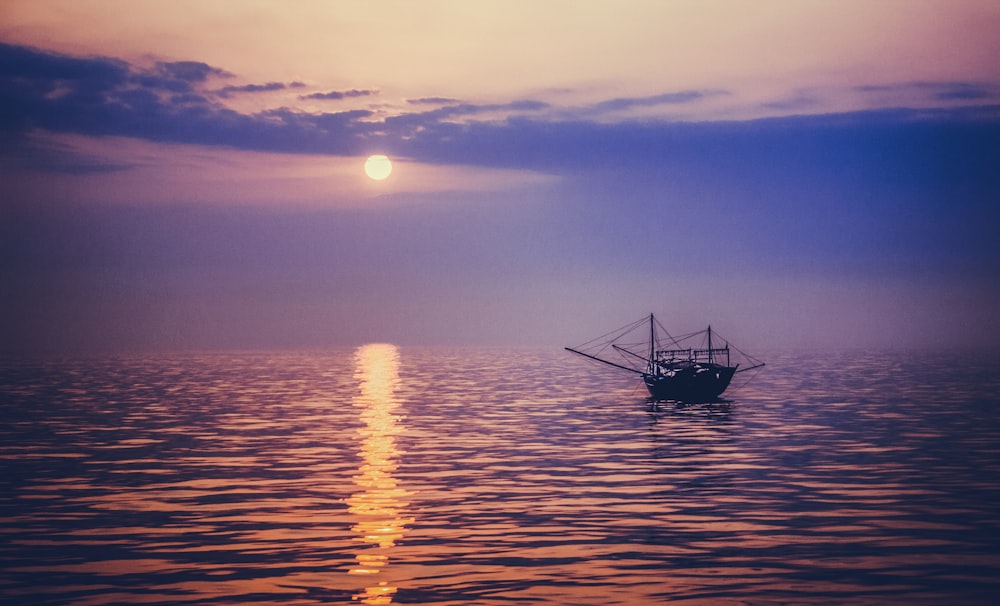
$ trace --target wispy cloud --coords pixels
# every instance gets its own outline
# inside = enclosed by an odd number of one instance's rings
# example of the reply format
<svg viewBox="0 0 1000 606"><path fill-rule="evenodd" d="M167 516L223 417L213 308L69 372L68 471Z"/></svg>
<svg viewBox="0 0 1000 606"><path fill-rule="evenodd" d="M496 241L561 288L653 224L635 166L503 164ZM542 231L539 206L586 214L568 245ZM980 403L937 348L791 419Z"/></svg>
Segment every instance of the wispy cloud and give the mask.
<svg viewBox="0 0 1000 606"><path fill-rule="evenodd" d="M207 81L211 78L228 78L233 77L233 74L219 68L213 67L203 62L187 61L180 61L176 62L161 62L157 63L155 71L162 76L189 83L202 83Z"/></svg>
<svg viewBox="0 0 1000 606"><path fill-rule="evenodd" d="M794 112L813 110L817 108L822 107L823 101L822 97L813 91L798 91L790 96L785 98L763 103L761 106L767 109Z"/></svg>
<svg viewBox="0 0 1000 606"><path fill-rule="evenodd" d="M917 101L924 102L928 100L947 101L980 101L987 100L996 103L1000 103L1000 85L981 82L936 82L916 81L908 82L858 86L855 90L862 93L882 97L891 97L897 99L902 103Z"/></svg>
<svg viewBox="0 0 1000 606"><path fill-rule="evenodd" d="M352 90L340 91L318 92L299 96L303 100L338 100L370 96L379 94L377 90L362 90L350 89Z"/></svg>
<svg viewBox="0 0 1000 606"><path fill-rule="evenodd" d="M299 82L286 83L278 82L271 82L264 84L232 85L224 87L217 92L218 95L225 98L234 94L270 92L284 90L290 88L302 88L306 84Z"/></svg>
<svg viewBox="0 0 1000 606"><path fill-rule="evenodd" d="M421 97L423 98L407 99L406 102L411 105L433 105L456 104L461 103L458 99L443 97Z"/></svg>
<svg viewBox="0 0 1000 606"><path fill-rule="evenodd" d="M627 97L611 99L594 104L591 109L601 112L630 110L639 107L649 107L661 105L672 105L692 103L710 97L729 94L725 91L715 90L700 91L696 90L688 90L641 97Z"/></svg>
<svg viewBox="0 0 1000 606"><path fill-rule="evenodd" d="M463 103L450 104L428 111L410 113L387 117L385 123L387 131L401 138L408 138L414 134L443 123L447 124L459 121L459 119L485 115L503 115L507 117L512 113L522 115L540 111L550 108L550 104L537 100L517 100L506 103L483 104Z"/></svg>
<svg viewBox="0 0 1000 606"><path fill-rule="evenodd" d="M0 158L4 158L10 167L19 171L23 170L71 175L90 175L125 171L140 166L136 161L124 161L120 158L113 159L101 154L95 154L90 151L85 152L73 145L50 136L32 136L23 140L16 140L0 137Z"/></svg>

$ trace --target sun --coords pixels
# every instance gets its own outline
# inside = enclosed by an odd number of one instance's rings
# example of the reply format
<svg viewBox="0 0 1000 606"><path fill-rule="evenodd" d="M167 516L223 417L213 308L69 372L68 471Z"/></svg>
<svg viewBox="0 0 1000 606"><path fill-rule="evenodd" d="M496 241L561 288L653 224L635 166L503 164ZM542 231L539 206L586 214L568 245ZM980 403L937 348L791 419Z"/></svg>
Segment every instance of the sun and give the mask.
<svg viewBox="0 0 1000 606"><path fill-rule="evenodd" d="M392 173L392 164L390 160L386 155L376 154L368 157L365 163L364 169L367 176L372 180L379 181L386 179Z"/></svg>

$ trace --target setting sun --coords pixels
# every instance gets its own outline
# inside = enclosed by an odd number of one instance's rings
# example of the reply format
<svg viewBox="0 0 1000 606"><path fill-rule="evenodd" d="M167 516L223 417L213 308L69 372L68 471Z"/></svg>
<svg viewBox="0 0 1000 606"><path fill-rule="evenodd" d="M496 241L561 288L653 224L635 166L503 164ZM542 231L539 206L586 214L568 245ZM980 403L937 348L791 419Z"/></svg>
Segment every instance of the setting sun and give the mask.
<svg viewBox="0 0 1000 606"><path fill-rule="evenodd" d="M366 160L364 168L366 175L373 180L380 181L385 179L392 173L392 164L390 160L387 156L379 154L370 156Z"/></svg>

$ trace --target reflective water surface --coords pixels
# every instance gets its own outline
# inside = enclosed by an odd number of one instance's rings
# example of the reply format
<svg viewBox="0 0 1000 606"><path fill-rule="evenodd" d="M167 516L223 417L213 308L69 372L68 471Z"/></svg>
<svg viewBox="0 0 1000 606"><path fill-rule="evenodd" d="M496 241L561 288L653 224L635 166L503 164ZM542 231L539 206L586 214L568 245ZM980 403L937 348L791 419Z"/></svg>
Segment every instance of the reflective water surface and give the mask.
<svg viewBox="0 0 1000 606"><path fill-rule="evenodd" d="M415 349L375 343L354 350L295 354L201 354L0 362L0 602L41 604L229 603L460 604L990 604L1000 591L1000 365L980 357L930 354L772 354L754 381L731 392L728 405L650 404L633 380L558 351Z"/></svg>

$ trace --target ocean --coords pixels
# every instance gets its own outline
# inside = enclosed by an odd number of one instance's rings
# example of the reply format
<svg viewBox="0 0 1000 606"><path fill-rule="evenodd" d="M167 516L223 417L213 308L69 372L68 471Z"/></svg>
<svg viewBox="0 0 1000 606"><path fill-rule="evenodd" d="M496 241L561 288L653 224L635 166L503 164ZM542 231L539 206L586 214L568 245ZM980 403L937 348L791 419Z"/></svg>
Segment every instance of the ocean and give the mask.
<svg viewBox="0 0 1000 606"><path fill-rule="evenodd" d="M372 343L363 347L322 352L175 354L0 361L0 602L27 604L330 604L536 605L726 604L992 604L1000 594L1000 365L995 358L951 352L770 352L763 369L738 375L723 404L650 403L635 378L559 350L414 348Z"/></svg>

